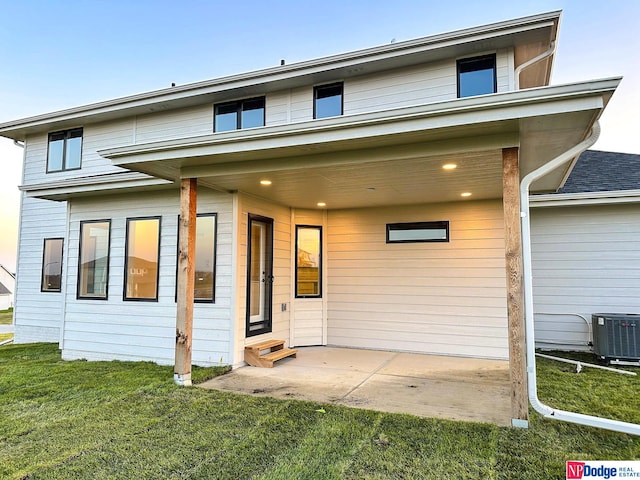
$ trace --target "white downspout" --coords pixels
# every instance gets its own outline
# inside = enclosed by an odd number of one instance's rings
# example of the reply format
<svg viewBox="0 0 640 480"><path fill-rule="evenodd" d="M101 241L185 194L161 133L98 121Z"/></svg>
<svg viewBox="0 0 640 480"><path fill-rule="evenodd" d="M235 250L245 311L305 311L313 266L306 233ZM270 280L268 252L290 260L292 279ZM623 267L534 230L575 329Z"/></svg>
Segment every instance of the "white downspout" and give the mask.
<svg viewBox="0 0 640 480"><path fill-rule="evenodd" d="M556 41L552 41L550 47L548 50L520 65L515 69L515 89L518 90L520 89L520 73L525 69L541 60L550 56L554 54L556 49Z"/></svg>
<svg viewBox="0 0 640 480"><path fill-rule="evenodd" d="M521 215L523 258L523 288L525 300L525 323L528 389L529 400L534 409L546 418L554 419L584 425L636 435L640 435L640 425L588 415L555 409L542 403L537 396L536 361L535 352L532 270L531 238L530 225L529 188L532 183L580 154L596 142L600 134L600 126L596 121L588 138L544 165L525 176L521 182Z"/></svg>

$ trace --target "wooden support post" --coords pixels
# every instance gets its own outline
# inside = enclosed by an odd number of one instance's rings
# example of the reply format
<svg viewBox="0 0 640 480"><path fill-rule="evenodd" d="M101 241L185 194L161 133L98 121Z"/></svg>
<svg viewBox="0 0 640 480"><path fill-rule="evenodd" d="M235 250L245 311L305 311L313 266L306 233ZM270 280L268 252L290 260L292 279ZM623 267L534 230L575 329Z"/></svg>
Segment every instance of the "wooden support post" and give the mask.
<svg viewBox="0 0 640 480"><path fill-rule="evenodd" d="M522 240L520 206L520 191L519 154L517 147L502 149L503 167L503 205L505 229L505 253L506 263L508 330L511 388L511 403L512 425L524 427L528 426L528 401L526 367L526 354L524 312Z"/></svg>
<svg viewBox="0 0 640 480"><path fill-rule="evenodd" d="M179 240L177 295L176 332L174 380L178 385L191 386L192 333L193 319L194 293L195 258L196 217L197 195L197 179L181 179L180 204Z"/></svg>

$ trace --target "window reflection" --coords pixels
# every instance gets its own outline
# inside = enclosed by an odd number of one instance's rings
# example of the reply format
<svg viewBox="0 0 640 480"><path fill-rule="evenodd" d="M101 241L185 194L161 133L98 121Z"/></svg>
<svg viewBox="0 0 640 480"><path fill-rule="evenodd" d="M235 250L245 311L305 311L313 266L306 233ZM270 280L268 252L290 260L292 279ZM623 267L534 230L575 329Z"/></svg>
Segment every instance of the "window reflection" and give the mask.
<svg viewBox="0 0 640 480"><path fill-rule="evenodd" d="M93 221L81 222L80 231L80 244L78 290L78 298L94 298L107 299L110 231L110 220L106 221Z"/></svg>
<svg viewBox="0 0 640 480"><path fill-rule="evenodd" d="M158 294L159 239L160 229L160 218L147 218L145 219L127 219L126 267L125 276L125 300L157 300Z"/></svg>
<svg viewBox="0 0 640 480"><path fill-rule="evenodd" d="M317 226L296 226L296 296L301 297L321 297L321 227Z"/></svg>

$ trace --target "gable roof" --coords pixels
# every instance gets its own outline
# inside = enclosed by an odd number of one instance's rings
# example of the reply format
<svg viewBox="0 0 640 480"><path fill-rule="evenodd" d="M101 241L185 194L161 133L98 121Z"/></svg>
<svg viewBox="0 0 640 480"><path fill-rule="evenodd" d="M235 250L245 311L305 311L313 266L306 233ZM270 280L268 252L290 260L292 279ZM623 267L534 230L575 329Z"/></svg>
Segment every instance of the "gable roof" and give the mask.
<svg viewBox="0 0 640 480"><path fill-rule="evenodd" d="M640 155L592 150L587 150L581 154L564 185L558 190L557 194L635 190L640 189Z"/></svg>
<svg viewBox="0 0 640 480"><path fill-rule="evenodd" d="M561 10L544 13L370 48L193 83L182 85L11 121L0 124L0 136L23 141L28 134L68 128L86 124L165 110L221 101L247 96L263 95L268 92L333 81L413 65L476 54L489 50L513 48L516 67L526 63L548 49L556 40ZM551 53L549 57L533 64L522 72L520 88L532 88L548 84L555 54Z"/></svg>
<svg viewBox="0 0 640 480"><path fill-rule="evenodd" d="M12 292L6 287L1 283L0 284L0 295L2 295L11 294Z"/></svg>

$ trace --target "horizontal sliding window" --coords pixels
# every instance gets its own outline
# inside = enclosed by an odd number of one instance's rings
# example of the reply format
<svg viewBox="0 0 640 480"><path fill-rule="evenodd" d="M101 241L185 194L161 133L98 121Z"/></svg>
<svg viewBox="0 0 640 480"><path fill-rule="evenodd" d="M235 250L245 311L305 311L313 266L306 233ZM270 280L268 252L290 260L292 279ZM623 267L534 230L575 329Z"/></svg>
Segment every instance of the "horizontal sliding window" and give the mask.
<svg viewBox="0 0 640 480"><path fill-rule="evenodd" d="M109 265L110 220L101 220L99 221L82 221L80 227L79 265L77 297L89 299L107 299L108 287Z"/></svg>
<svg viewBox="0 0 640 480"><path fill-rule="evenodd" d="M387 224L386 229L386 243L403 243L426 242L449 242L449 221L433 221L431 222L421 222L401 223Z"/></svg>
<svg viewBox="0 0 640 480"><path fill-rule="evenodd" d="M47 172L55 172L78 169L81 167L82 142L83 128L77 128L75 129L50 133L48 139Z"/></svg>
<svg viewBox="0 0 640 480"><path fill-rule="evenodd" d="M41 287L41 292L61 292L62 265L63 245L63 238L48 238L44 239Z"/></svg>
<svg viewBox="0 0 640 480"><path fill-rule="evenodd" d="M319 226L304 226L298 225L296 228L296 297L321 297L322 271L321 273L322 265L321 259L322 253L322 228Z"/></svg>
<svg viewBox="0 0 640 480"><path fill-rule="evenodd" d="M160 217L150 217L148 218L139 218L127 219L125 254L125 277L124 300L158 301L158 286L160 239Z"/></svg>
<svg viewBox="0 0 640 480"><path fill-rule="evenodd" d="M265 126L265 97L254 98L219 104L214 106L214 132L220 132Z"/></svg>

